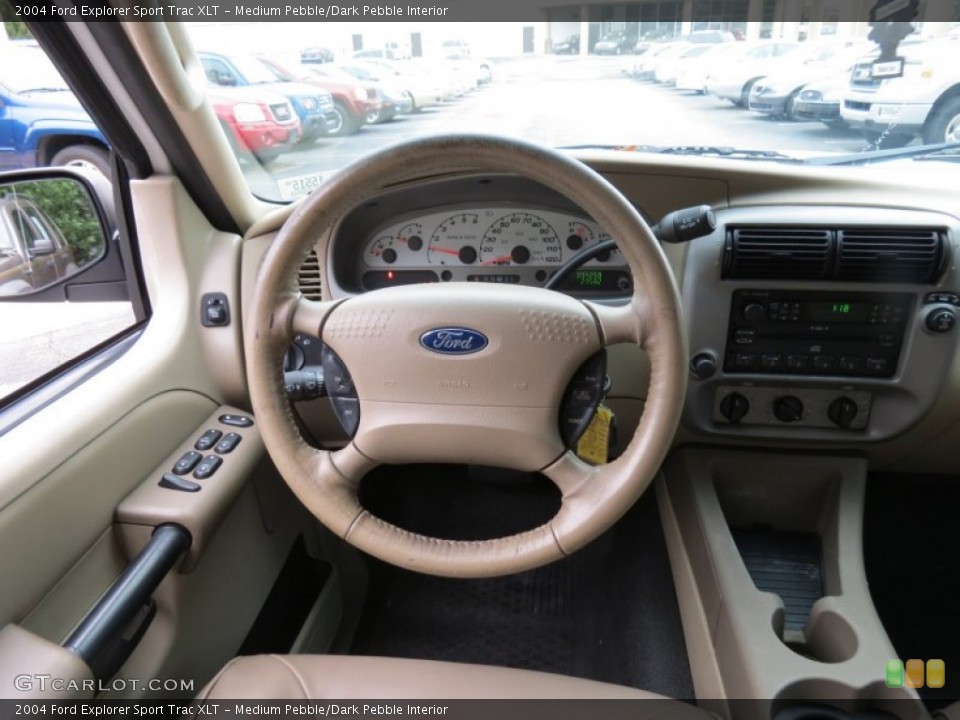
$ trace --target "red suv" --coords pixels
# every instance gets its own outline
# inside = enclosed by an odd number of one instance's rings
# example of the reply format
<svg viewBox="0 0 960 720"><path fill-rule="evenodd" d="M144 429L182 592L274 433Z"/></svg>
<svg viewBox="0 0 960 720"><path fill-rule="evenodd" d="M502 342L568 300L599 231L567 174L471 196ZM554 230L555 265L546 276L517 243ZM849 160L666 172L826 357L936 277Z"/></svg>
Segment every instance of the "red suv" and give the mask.
<svg viewBox="0 0 960 720"><path fill-rule="evenodd" d="M252 88L211 86L208 90L208 97L231 143L252 152L260 162L265 163L272 161L291 148L300 138L301 129L299 118L289 101L282 95Z"/></svg>

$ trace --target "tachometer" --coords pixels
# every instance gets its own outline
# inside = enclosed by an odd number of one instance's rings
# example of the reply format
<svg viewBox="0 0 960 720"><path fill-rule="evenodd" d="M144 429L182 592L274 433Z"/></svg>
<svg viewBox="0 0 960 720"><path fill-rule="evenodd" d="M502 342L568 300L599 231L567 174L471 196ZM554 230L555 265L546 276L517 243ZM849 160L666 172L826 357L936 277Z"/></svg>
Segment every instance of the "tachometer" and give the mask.
<svg viewBox="0 0 960 720"><path fill-rule="evenodd" d="M478 261L478 251L481 235L479 216L475 213L459 213L446 218L439 224L430 237L427 253L427 262L432 265L472 265Z"/></svg>
<svg viewBox="0 0 960 720"><path fill-rule="evenodd" d="M480 243L480 261L482 265L556 265L562 261L562 247L557 233L549 223L541 217L532 213L516 212L505 215L498 219L487 229Z"/></svg>

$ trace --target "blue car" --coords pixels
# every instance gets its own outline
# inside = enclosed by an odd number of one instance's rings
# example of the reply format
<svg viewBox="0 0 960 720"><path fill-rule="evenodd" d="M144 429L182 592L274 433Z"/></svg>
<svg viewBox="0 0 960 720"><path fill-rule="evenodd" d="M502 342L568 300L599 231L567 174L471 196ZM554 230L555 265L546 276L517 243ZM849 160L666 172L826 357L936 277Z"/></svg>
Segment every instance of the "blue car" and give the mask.
<svg viewBox="0 0 960 720"><path fill-rule="evenodd" d="M51 165L66 165L90 167L109 175L109 149L105 139L44 53L36 47L14 45L0 50L0 171Z"/></svg>
<svg viewBox="0 0 960 720"><path fill-rule="evenodd" d="M338 119L331 94L324 90L307 84L284 81L272 70L257 58L245 55L208 52L200 52L199 55L208 79L212 83L225 86L257 86L280 94L288 98L300 118L301 126L301 142L309 142L337 127Z"/></svg>

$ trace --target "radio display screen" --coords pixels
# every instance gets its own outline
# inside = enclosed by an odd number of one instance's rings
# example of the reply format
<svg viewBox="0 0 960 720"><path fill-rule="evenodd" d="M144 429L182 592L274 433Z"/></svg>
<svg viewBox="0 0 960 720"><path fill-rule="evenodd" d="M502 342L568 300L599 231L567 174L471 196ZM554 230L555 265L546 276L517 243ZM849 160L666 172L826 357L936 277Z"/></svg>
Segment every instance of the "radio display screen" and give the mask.
<svg viewBox="0 0 960 720"><path fill-rule="evenodd" d="M812 301L805 303L807 318L808 322L827 323L849 323L854 324L867 322L872 306L864 302L851 302L840 299L828 301Z"/></svg>

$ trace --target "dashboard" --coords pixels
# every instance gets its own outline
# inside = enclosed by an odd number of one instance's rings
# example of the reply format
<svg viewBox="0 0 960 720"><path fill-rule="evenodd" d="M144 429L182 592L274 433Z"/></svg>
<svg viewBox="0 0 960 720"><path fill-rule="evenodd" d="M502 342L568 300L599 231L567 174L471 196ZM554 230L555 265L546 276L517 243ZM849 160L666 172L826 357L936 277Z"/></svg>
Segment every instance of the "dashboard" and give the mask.
<svg viewBox="0 0 960 720"><path fill-rule="evenodd" d="M688 392L677 443L699 442L854 449L889 462L900 455L942 469L946 454L912 457L913 449L945 432L960 441L960 405L948 401L960 392L959 353L960 269L956 263L960 221L951 209L954 196L929 175L865 179L860 171L844 178L836 172L716 162L688 167L597 161L590 164L623 192L649 223L679 208L708 204L716 211L716 231L685 244L662 246L681 293L689 342ZM404 282L493 282L542 287L554 272L578 253L608 238L607 233L581 208L544 186L509 174L431 178L380 191L359 203L316 243L324 258L322 297L337 299ZM629 437L642 409L651 368L644 352L633 346L610 347L608 369L613 388L606 402L615 409L623 437ZM628 269L617 251L582 265L580 277L558 289L590 301L622 303L632 291ZM334 437L326 404L301 403L297 406L318 437Z"/></svg>

